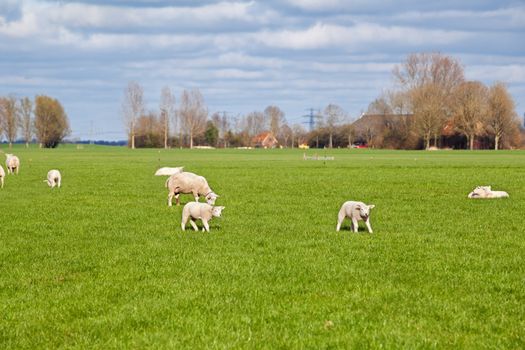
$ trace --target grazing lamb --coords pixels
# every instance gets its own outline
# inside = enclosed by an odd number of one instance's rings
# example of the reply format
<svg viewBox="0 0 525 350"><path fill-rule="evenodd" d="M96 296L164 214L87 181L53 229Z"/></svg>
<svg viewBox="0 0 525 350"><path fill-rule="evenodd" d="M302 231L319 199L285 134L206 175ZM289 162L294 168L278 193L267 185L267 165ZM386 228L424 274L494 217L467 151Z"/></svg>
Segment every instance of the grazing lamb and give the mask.
<svg viewBox="0 0 525 350"><path fill-rule="evenodd" d="M10 174L14 174L15 169L16 170L16 174L18 174L20 165L20 161L18 157L12 154L6 154L6 167L9 175Z"/></svg>
<svg viewBox="0 0 525 350"><path fill-rule="evenodd" d="M468 198L475 199L482 199L503 198L508 198L509 196L508 192L502 191L493 191L491 190L491 186L477 186L473 191L469 193Z"/></svg>
<svg viewBox="0 0 525 350"><path fill-rule="evenodd" d="M50 170L47 175L47 180L44 180L44 182L47 182L50 187L53 188L56 186L59 188L61 187L61 174L58 170L52 169L54 170Z"/></svg>
<svg viewBox="0 0 525 350"><path fill-rule="evenodd" d="M212 191L208 184L206 179L203 177L190 172L181 172L170 176L166 182L166 186L169 192L168 199L168 206L172 206L172 200L175 195L177 205L179 205L179 195L192 193L197 203L199 199L199 196L203 196L209 205L214 205L216 200L219 196Z"/></svg>
<svg viewBox="0 0 525 350"><path fill-rule="evenodd" d="M5 172L2 166L0 166L0 188L3 188L4 184Z"/></svg>
<svg viewBox="0 0 525 350"><path fill-rule="evenodd" d="M182 214L182 218L181 227L184 232L188 219L189 219L191 225L195 231L198 231L198 228L194 220L201 219L203 224L203 232L205 231L210 232L208 222L213 217L220 217L222 210L226 207L222 206L213 206L206 203L194 202L189 202L184 206Z"/></svg>
<svg viewBox="0 0 525 350"><path fill-rule="evenodd" d="M170 176L174 174L183 172L183 168L185 167L161 167L163 168L159 168L155 173L155 176Z"/></svg>
<svg viewBox="0 0 525 350"><path fill-rule="evenodd" d="M376 206L374 205L366 205L364 202L348 201L342 205L338 215L338 220L337 224L336 231L340 231L341 226L343 222L346 217L350 218L352 222L351 228L354 232L358 232L358 221L364 220L367 227L369 233L373 233L370 223L369 218L370 214L370 210Z"/></svg>

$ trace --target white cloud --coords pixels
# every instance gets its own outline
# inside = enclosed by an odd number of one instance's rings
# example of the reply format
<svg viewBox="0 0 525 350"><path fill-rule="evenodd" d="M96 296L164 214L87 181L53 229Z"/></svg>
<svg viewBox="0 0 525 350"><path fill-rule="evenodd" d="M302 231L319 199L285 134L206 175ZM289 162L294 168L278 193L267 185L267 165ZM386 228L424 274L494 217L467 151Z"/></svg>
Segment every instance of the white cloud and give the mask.
<svg viewBox="0 0 525 350"><path fill-rule="evenodd" d="M271 47L297 49L320 49L330 47L338 47L352 49L360 48L359 46L366 47L367 44L387 43L391 46L397 43L404 47L422 45L427 43L440 44L445 44L456 43L467 39L472 35L465 32L438 30L393 26L389 27L371 23L363 23L349 27L322 23L318 23L304 30L296 30L264 31L255 35L256 39L267 46Z"/></svg>

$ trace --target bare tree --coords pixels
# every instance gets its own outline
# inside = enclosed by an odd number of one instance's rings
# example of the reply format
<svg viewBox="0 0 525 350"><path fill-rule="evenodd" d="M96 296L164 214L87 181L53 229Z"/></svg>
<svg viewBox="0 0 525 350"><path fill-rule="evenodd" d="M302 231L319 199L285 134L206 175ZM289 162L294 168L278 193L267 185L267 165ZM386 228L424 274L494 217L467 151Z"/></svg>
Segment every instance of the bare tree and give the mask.
<svg viewBox="0 0 525 350"><path fill-rule="evenodd" d="M498 150L500 146L500 141L502 137L511 135L517 130L517 114L515 110L515 104L506 87L503 83L496 83L490 87L488 94L488 111L486 120L488 129L489 132L494 135L495 145L495 150Z"/></svg>
<svg viewBox="0 0 525 350"><path fill-rule="evenodd" d="M429 83L412 90L411 91L411 98L413 106L413 110L415 117L415 128L419 131L419 135L424 139L425 147L427 150L430 146L431 139L437 135L439 135L444 123L444 116L442 108L441 94L439 92L439 87L435 84Z"/></svg>
<svg viewBox="0 0 525 350"><path fill-rule="evenodd" d="M323 121L322 125L328 130L329 136L329 148L333 148L333 135L337 126L338 126L345 117L345 113L343 109L339 106L334 104L330 104L324 109L323 116Z"/></svg>
<svg viewBox="0 0 525 350"><path fill-rule="evenodd" d="M279 107L275 106L269 106L265 109L264 113L266 118L269 122L270 130L274 136L274 137L278 137L280 133L280 131L281 125L285 123L284 113Z"/></svg>
<svg viewBox="0 0 525 350"><path fill-rule="evenodd" d="M293 132L293 131L289 125L287 124L283 124L280 129L280 135L282 138L284 142L284 147L288 147L288 140L292 138Z"/></svg>
<svg viewBox="0 0 525 350"><path fill-rule="evenodd" d="M205 131L206 125L206 121L209 114L202 95L199 90L192 90L188 92L186 90L182 93L180 105L180 110L179 110L182 126L189 137L190 143L190 148L193 148L193 143L194 137L201 135Z"/></svg>
<svg viewBox="0 0 525 350"><path fill-rule="evenodd" d="M481 82L475 81L469 81L462 84L457 91L457 106L455 116L455 125L457 130L467 136L470 151L474 149L474 145L475 137L483 132L484 120L486 116L488 108L487 103L488 92L486 87Z"/></svg>
<svg viewBox="0 0 525 350"><path fill-rule="evenodd" d="M144 110L144 94L142 86L136 82L132 81L128 83L128 85L124 92L124 99L122 105L122 110L124 119L127 129L128 135L128 139L131 143L131 148L135 150L136 123L138 118L143 114Z"/></svg>
<svg viewBox="0 0 525 350"><path fill-rule="evenodd" d="M306 131L304 127L300 124L295 123L297 124L292 125L292 139L291 143L293 149L295 143L296 143L298 147L300 143L304 137L306 133Z"/></svg>
<svg viewBox="0 0 525 350"><path fill-rule="evenodd" d="M387 98L388 97L383 94L368 105L367 114L373 114L386 115L391 114L393 113L392 108L389 103Z"/></svg>
<svg viewBox="0 0 525 350"><path fill-rule="evenodd" d="M33 102L27 97L25 97L20 100L20 111L21 117L20 124L23 138L24 138L27 147L29 147L29 143L31 141L33 134L33 122L32 118L33 108Z"/></svg>
<svg viewBox="0 0 525 350"><path fill-rule="evenodd" d="M18 130L19 120L19 112L20 110L15 96L12 95L4 99L3 97L0 101L1 105L0 110L1 115L0 120L2 123L2 128L4 132L6 138L9 143L9 148L11 148L13 143L16 139L17 134Z"/></svg>
<svg viewBox="0 0 525 350"><path fill-rule="evenodd" d="M401 87L401 93L405 94L410 100L409 105L415 116L414 121L428 148L429 144L432 137L437 141L441 129L446 120L452 118L455 107L455 92L464 81L464 73L463 68L459 61L451 57L436 53L421 53L409 55L404 63L395 67L393 71L394 79Z"/></svg>
<svg viewBox="0 0 525 350"><path fill-rule="evenodd" d="M41 146L48 148L54 148L70 133L69 122L67 115L59 101L47 96L42 95L35 98L35 132Z"/></svg>
<svg viewBox="0 0 525 350"><path fill-rule="evenodd" d="M164 144L164 148L167 149L168 147L169 132L170 120L175 120L175 96L171 92L170 87L164 87L161 92L160 107L160 121L163 126Z"/></svg>

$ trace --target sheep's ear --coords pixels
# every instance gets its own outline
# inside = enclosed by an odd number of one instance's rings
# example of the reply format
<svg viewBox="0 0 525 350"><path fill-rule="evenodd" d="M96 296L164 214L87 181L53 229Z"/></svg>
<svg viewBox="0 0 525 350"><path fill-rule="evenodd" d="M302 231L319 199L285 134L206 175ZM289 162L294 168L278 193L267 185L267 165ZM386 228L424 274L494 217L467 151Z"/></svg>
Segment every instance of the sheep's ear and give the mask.
<svg viewBox="0 0 525 350"><path fill-rule="evenodd" d="M360 204L358 204L354 207L357 209L361 209L362 208Z"/></svg>
<svg viewBox="0 0 525 350"><path fill-rule="evenodd" d="M225 206L221 206L219 207L221 210L225 209Z"/></svg>
<svg viewBox="0 0 525 350"><path fill-rule="evenodd" d="M376 208L374 207L376 206L372 204L368 206L370 210L371 209Z"/></svg>

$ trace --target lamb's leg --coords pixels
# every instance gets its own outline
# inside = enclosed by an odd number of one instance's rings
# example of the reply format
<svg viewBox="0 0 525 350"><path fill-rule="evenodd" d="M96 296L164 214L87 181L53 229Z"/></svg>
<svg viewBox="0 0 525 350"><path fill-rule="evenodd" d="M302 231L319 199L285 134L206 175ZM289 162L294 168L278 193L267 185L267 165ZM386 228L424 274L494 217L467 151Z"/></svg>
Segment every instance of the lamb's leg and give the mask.
<svg viewBox="0 0 525 350"><path fill-rule="evenodd" d="M1 184L1 188L5 187L4 186L4 179L2 176L0 179Z"/></svg>
<svg viewBox="0 0 525 350"><path fill-rule="evenodd" d="M210 232L209 227L208 221L203 219L202 222L204 227L203 230L203 232L205 228L206 232Z"/></svg>
<svg viewBox="0 0 525 350"><path fill-rule="evenodd" d="M172 199L174 195L174 193L170 192L169 191L168 200L168 206L171 207L172 205Z"/></svg>
<svg viewBox="0 0 525 350"><path fill-rule="evenodd" d="M341 210L338 215L338 220L336 228L336 231L339 232L342 224L344 220L346 215L345 215L344 211Z"/></svg>
<svg viewBox="0 0 525 350"><path fill-rule="evenodd" d="M180 198L179 200L180 193L178 193L175 195L176 201L176 205L179 206L180 204Z"/></svg>
<svg viewBox="0 0 525 350"><path fill-rule="evenodd" d="M19 171L19 167L17 167L16 169L16 173L18 176Z"/></svg>
<svg viewBox="0 0 525 350"><path fill-rule="evenodd" d="M185 231L185 229L187 222L189 218L189 217L188 213L183 210L182 218L181 223L181 224L182 231Z"/></svg>
<svg viewBox="0 0 525 350"><path fill-rule="evenodd" d="M353 230L356 234L358 231L358 223L357 219L353 218L352 217L352 222Z"/></svg>
<svg viewBox="0 0 525 350"><path fill-rule="evenodd" d="M60 189L61 185L61 179L58 179L57 187L58 186Z"/></svg>
<svg viewBox="0 0 525 350"><path fill-rule="evenodd" d="M365 222L367 228L369 233L373 233L370 223L369 218L367 218L367 220Z"/></svg>
<svg viewBox="0 0 525 350"><path fill-rule="evenodd" d="M193 227L195 231L198 231L198 228L196 224L193 220L194 219L190 219L190 223L192 227Z"/></svg>

